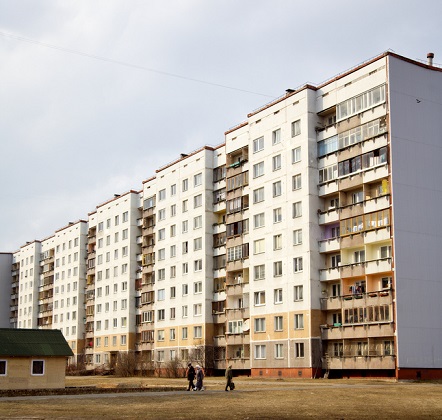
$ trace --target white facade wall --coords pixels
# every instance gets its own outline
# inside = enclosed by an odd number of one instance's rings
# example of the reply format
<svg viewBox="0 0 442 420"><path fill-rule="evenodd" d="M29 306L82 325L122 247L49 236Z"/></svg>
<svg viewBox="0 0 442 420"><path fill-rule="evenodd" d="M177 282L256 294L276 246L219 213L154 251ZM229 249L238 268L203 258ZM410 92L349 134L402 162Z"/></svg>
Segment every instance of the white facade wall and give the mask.
<svg viewBox="0 0 442 420"><path fill-rule="evenodd" d="M84 293L86 274L87 224L85 221L79 221L57 231L54 238L55 256L54 282L53 293L53 324L52 328L61 330L65 338L75 353L82 352L82 348L77 348L78 339L82 340L84 336L84 323L83 319L85 315L84 302Z"/></svg>
<svg viewBox="0 0 442 420"><path fill-rule="evenodd" d="M138 267L137 256L140 252L137 237L141 234L138 225L140 201L138 192L129 192L97 207L97 211L92 216L93 222L97 227L96 235L95 280L94 337L94 364L99 365L109 362L108 358L101 355L110 351L128 351L135 334L135 280Z"/></svg>
<svg viewBox="0 0 442 420"><path fill-rule="evenodd" d="M212 322L211 304L213 297L213 273L212 226L215 220L213 213L213 150L204 148L157 172L155 183L156 206L155 277L155 336L157 352L170 347L170 353L164 355L166 360L180 355L175 348L203 344L205 338L205 325ZM149 189L144 190L147 198L153 195L151 182ZM187 328L188 337L183 339L182 327ZM157 337L164 337L159 342Z"/></svg>
<svg viewBox="0 0 442 420"><path fill-rule="evenodd" d="M396 311L398 368L442 368L442 325L441 320L442 280L440 269L442 234L442 226L439 215L442 204L441 164L442 160L442 72L424 68L390 57L389 62L389 80L392 186L394 235L394 249L396 288Z"/></svg>

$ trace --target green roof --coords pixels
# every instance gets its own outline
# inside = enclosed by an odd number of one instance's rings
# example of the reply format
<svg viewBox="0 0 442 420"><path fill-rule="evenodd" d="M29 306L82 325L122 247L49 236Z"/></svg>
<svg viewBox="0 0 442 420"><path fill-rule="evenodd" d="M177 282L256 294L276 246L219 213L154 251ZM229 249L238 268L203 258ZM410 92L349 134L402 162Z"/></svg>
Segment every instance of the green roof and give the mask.
<svg viewBox="0 0 442 420"><path fill-rule="evenodd" d="M73 353L60 330L17 329L4 329L0 328L0 357L9 356L14 356L18 357L27 356L72 356Z"/></svg>

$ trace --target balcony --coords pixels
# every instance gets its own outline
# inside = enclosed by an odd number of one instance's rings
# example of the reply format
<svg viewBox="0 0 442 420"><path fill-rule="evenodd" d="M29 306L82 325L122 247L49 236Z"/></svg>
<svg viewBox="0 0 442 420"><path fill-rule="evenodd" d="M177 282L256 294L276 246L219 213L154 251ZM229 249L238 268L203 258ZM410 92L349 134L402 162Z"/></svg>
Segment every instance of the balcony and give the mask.
<svg viewBox="0 0 442 420"><path fill-rule="evenodd" d="M338 251L340 250L340 238L338 237L334 237L336 238L331 238L319 241L319 252L321 253L325 253L329 252Z"/></svg>
<svg viewBox="0 0 442 420"><path fill-rule="evenodd" d="M225 337L226 339L226 343L228 346L241 345L249 345L250 343L250 336L251 335L242 333L236 334L230 334L226 333Z"/></svg>
<svg viewBox="0 0 442 420"><path fill-rule="evenodd" d="M319 210L319 224L327 224L340 221L339 220L339 213L337 208L333 208L323 212Z"/></svg>
<svg viewBox="0 0 442 420"><path fill-rule="evenodd" d="M232 369L250 369L250 359L245 357L243 358L229 358L227 359L228 365L232 365Z"/></svg>
<svg viewBox="0 0 442 420"><path fill-rule="evenodd" d="M384 337L394 337L394 332L393 323L389 322L385 323L381 323L357 324L343 324L339 326L321 326L321 336L322 340L333 340L354 339L358 339Z"/></svg>
<svg viewBox="0 0 442 420"><path fill-rule="evenodd" d="M244 308L228 308L226 309L227 313L227 318L229 321L232 320L239 320L246 319L250 318L250 309L251 308L248 307Z"/></svg>
<svg viewBox="0 0 442 420"><path fill-rule="evenodd" d="M340 278L340 267L333 267L325 269L319 270L319 277L320 281L330 281L339 280Z"/></svg>
<svg viewBox="0 0 442 420"><path fill-rule="evenodd" d="M219 313L214 312L213 315L213 323L216 324L222 324L226 322L226 313L224 312L217 312Z"/></svg>
<svg viewBox="0 0 442 420"><path fill-rule="evenodd" d="M364 243L367 244L384 241L391 239L390 226L385 226L387 227L377 228L379 229L370 230L365 232Z"/></svg>
<svg viewBox="0 0 442 420"><path fill-rule="evenodd" d="M336 179L323 184L319 186L319 195L320 197L325 196L327 196L338 192L338 180Z"/></svg>
<svg viewBox="0 0 442 420"><path fill-rule="evenodd" d="M214 346L217 347L225 347L226 345L226 339L224 335L219 335L221 336L214 336Z"/></svg>
<svg viewBox="0 0 442 420"><path fill-rule="evenodd" d="M368 183L388 177L389 173L387 172L389 171L387 163L383 164L383 165L371 168L363 173L363 181L364 183Z"/></svg>
<svg viewBox="0 0 442 420"><path fill-rule="evenodd" d="M380 273L389 272L392 270L392 258L383 258L385 259L380 259L369 261L366 262L366 267L365 271L367 275Z"/></svg>
<svg viewBox="0 0 442 420"><path fill-rule="evenodd" d="M358 356L338 357L334 357L324 358L323 365L323 369L365 369L395 369L396 365L395 356L385 355L377 355L373 356Z"/></svg>

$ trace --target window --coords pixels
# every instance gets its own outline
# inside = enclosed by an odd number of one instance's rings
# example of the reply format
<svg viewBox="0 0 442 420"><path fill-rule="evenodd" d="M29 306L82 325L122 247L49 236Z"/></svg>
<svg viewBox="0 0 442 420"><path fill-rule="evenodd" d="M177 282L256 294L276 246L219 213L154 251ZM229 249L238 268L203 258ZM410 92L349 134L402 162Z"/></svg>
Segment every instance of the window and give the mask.
<svg viewBox="0 0 442 420"><path fill-rule="evenodd" d="M265 318L255 318L254 321L254 332L258 333L259 332L265 332L266 330Z"/></svg>
<svg viewBox="0 0 442 420"><path fill-rule="evenodd" d="M302 244L302 229L298 229L298 230L293 231L293 245L298 245Z"/></svg>
<svg viewBox="0 0 442 420"><path fill-rule="evenodd" d="M394 342L392 341L384 341L384 355L393 355L394 353Z"/></svg>
<svg viewBox="0 0 442 420"><path fill-rule="evenodd" d="M157 335L157 337L158 341L164 341L165 337L164 330L158 330Z"/></svg>
<svg viewBox="0 0 442 420"><path fill-rule="evenodd" d="M194 241L194 251L201 250L202 248L202 237L198 237L200 238L195 238Z"/></svg>
<svg viewBox="0 0 442 420"><path fill-rule="evenodd" d="M274 319L274 330L277 331L283 331L283 316L275 316Z"/></svg>
<svg viewBox="0 0 442 420"><path fill-rule="evenodd" d="M282 220L282 208L277 208L273 210L273 223L280 223Z"/></svg>
<svg viewBox="0 0 442 420"><path fill-rule="evenodd" d="M253 153L256 153L264 149L264 137L261 137L254 140L253 141Z"/></svg>
<svg viewBox="0 0 442 420"><path fill-rule="evenodd" d="M254 215L254 228L260 228L265 226L265 214L263 213L259 213L261 214Z"/></svg>
<svg viewBox="0 0 442 420"><path fill-rule="evenodd" d="M187 263L183 263L182 266L182 274L188 274L188 263L186 262Z"/></svg>
<svg viewBox="0 0 442 420"><path fill-rule="evenodd" d="M157 295L157 300L160 301L164 300L165 298L165 289L159 289Z"/></svg>
<svg viewBox="0 0 442 420"><path fill-rule="evenodd" d="M188 232L188 222L189 221L185 220L183 221L182 222L182 233L184 233Z"/></svg>
<svg viewBox="0 0 442 420"><path fill-rule="evenodd" d="M254 254L258 254L266 252L265 251L265 239L254 240Z"/></svg>
<svg viewBox="0 0 442 420"><path fill-rule="evenodd" d="M172 328L169 330L170 340L175 340L176 338L176 330L173 328Z"/></svg>
<svg viewBox="0 0 442 420"><path fill-rule="evenodd" d="M295 202L297 203L293 203L293 218L301 217L302 215L302 203L300 202Z"/></svg>
<svg viewBox="0 0 442 420"><path fill-rule="evenodd" d="M273 171L277 171L277 170L281 169L281 154L272 157L272 169Z"/></svg>
<svg viewBox="0 0 442 420"><path fill-rule="evenodd" d="M165 275L165 268L161 268L163 269L158 269L158 280L160 281L165 280L166 276Z"/></svg>
<svg viewBox="0 0 442 420"><path fill-rule="evenodd" d="M186 327L182 327L182 339L187 339L188 337L188 328Z"/></svg>
<svg viewBox="0 0 442 420"><path fill-rule="evenodd" d="M164 260L165 258L165 248L161 248L163 249L159 249L158 254L158 260Z"/></svg>
<svg viewBox="0 0 442 420"><path fill-rule="evenodd" d="M173 308L170 308L170 318L171 320L175 319L176 310L175 307L171 307Z"/></svg>
<svg viewBox="0 0 442 420"><path fill-rule="evenodd" d="M295 314L294 317L294 321L295 329L304 329L304 319L303 314Z"/></svg>
<svg viewBox="0 0 442 420"><path fill-rule="evenodd" d="M294 271L295 273L300 272L303 270L303 258L301 257L297 257L293 259L294 267Z"/></svg>
<svg viewBox="0 0 442 420"><path fill-rule="evenodd" d="M278 234L273 236L273 250L278 250L282 249L282 234Z"/></svg>
<svg viewBox="0 0 442 420"><path fill-rule="evenodd" d="M194 338L202 338L202 326L194 326Z"/></svg>
<svg viewBox="0 0 442 420"><path fill-rule="evenodd" d="M170 298L172 299L176 297L176 287L174 286L172 287L170 287Z"/></svg>
<svg viewBox="0 0 442 420"><path fill-rule="evenodd" d="M164 321L165 319L165 309L159 309L157 313L158 313L158 321Z"/></svg>
<svg viewBox="0 0 442 420"><path fill-rule="evenodd" d="M301 148L299 145L299 147L292 149L292 162L293 164L301 161Z"/></svg>
<svg viewBox="0 0 442 420"><path fill-rule="evenodd" d="M182 287L182 296L187 296L188 294L188 284L183 284Z"/></svg>
<svg viewBox="0 0 442 420"><path fill-rule="evenodd" d="M291 133L292 137L294 137L300 134L301 134L301 129L300 120L299 120L292 122L291 127Z"/></svg>
<svg viewBox="0 0 442 420"><path fill-rule="evenodd" d="M283 292L282 288L277 288L279 289L274 289L274 303L277 304L282 304L283 302Z"/></svg>
<svg viewBox="0 0 442 420"><path fill-rule="evenodd" d="M266 359L266 345L255 345L255 359Z"/></svg>
<svg viewBox="0 0 442 420"><path fill-rule="evenodd" d="M296 285L298 286L294 286L294 301L302 301L303 299L303 286L301 285Z"/></svg>
<svg viewBox="0 0 442 420"><path fill-rule="evenodd" d="M40 376L44 375L45 371L44 373L45 364L44 360L32 360L32 375L36 375Z"/></svg>
<svg viewBox="0 0 442 420"><path fill-rule="evenodd" d="M174 185L171 185L171 196L177 195L176 194L176 184L172 184Z"/></svg>
<svg viewBox="0 0 442 420"><path fill-rule="evenodd" d="M122 239L124 240L128 239L128 229L124 229L122 232Z"/></svg>
<svg viewBox="0 0 442 420"><path fill-rule="evenodd" d="M264 186L253 191L253 202L256 203L264 201Z"/></svg>
<svg viewBox="0 0 442 420"><path fill-rule="evenodd" d="M171 266L170 269L170 278L175 278L176 276L176 266Z"/></svg>
<svg viewBox="0 0 442 420"><path fill-rule="evenodd" d="M254 267L254 280L261 280L265 279L265 265L259 265Z"/></svg>
<svg viewBox="0 0 442 420"><path fill-rule="evenodd" d="M194 310L193 313L194 316L201 316L202 314L202 304L194 304L193 307Z"/></svg>
<svg viewBox="0 0 442 420"><path fill-rule="evenodd" d="M264 175L264 162L261 162L254 165L253 166L253 178L256 178Z"/></svg>
<svg viewBox="0 0 442 420"><path fill-rule="evenodd" d="M365 250L354 251L354 263L360 263L365 262Z"/></svg>
<svg viewBox="0 0 442 420"><path fill-rule="evenodd" d="M182 205L182 212L184 213L188 211L188 200L183 200Z"/></svg>
<svg viewBox="0 0 442 420"><path fill-rule="evenodd" d="M282 359L283 357L283 344L275 344L275 358L278 359Z"/></svg>
<svg viewBox="0 0 442 420"><path fill-rule="evenodd" d="M265 291L254 292L254 305L257 306L265 305Z"/></svg>
<svg viewBox="0 0 442 420"><path fill-rule="evenodd" d="M282 185L281 181L276 181L278 182L273 183L272 188L273 193L273 197L281 196L282 192Z"/></svg>
<svg viewBox="0 0 442 420"><path fill-rule="evenodd" d="M5 360L0 360L0 376L6 376L7 374L7 361Z"/></svg>
<svg viewBox="0 0 442 420"><path fill-rule="evenodd" d="M304 343L295 343L295 357L298 358L304 358Z"/></svg>
<svg viewBox="0 0 442 420"><path fill-rule="evenodd" d="M175 237L176 235L176 224L174 224L170 226L170 237Z"/></svg>
<svg viewBox="0 0 442 420"><path fill-rule="evenodd" d="M176 204L172 204L174 205L171 205L170 209L171 217L177 216L176 215Z"/></svg>
<svg viewBox="0 0 442 420"><path fill-rule="evenodd" d="M272 132L272 144L275 145L281 142L281 129L277 129Z"/></svg>
<svg viewBox="0 0 442 420"><path fill-rule="evenodd" d="M158 220L160 221L165 219L166 217L166 210L164 209L160 209L158 212Z"/></svg>
<svg viewBox="0 0 442 420"><path fill-rule="evenodd" d="M202 173L201 173L194 175L194 187L198 186L202 184Z"/></svg>
<svg viewBox="0 0 442 420"><path fill-rule="evenodd" d="M391 246L381 246L379 252L381 260L382 259L390 258L391 256Z"/></svg>
<svg viewBox="0 0 442 420"><path fill-rule="evenodd" d="M198 217L194 217L194 229L198 229L202 227L202 216L196 216Z"/></svg>
<svg viewBox="0 0 442 420"><path fill-rule="evenodd" d="M119 217L117 214L115 217L115 226L118 226L119 224Z"/></svg>
<svg viewBox="0 0 442 420"><path fill-rule="evenodd" d="M202 293L202 282L200 281L194 283L194 294L197 294Z"/></svg>
<svg viewBox="0 0 442 420"><path fill-rule="evenodd" d="M182 182L182 191L184 192L188 190L188 179L184 179Z"/></svg>
<svg viewBox="0 0 442 420"><path fill-rule="evenodd" d="M202 206L202 194L198 194L200 195L194 196L194 208L196 208Z"/></svg>
<svg viewBox="0 0 442 420"><path fill-rule="evenodd" d="M239 334L243 332L243 322L242 320L239 320L235 321L229 321L228 324L228 328L227 333L230 334Z"/></svg>
<svg viewBox="0 0 442 420"><path fill-rule="evenodd" d="M203 264L202 259L199 259L194 261L194 272L201 271L203 267Z"/></svg>
<svg viewBox="0 0 442 420"><path fill-rule="evenodd" d="M292 177L292 186L293 190L297 190L301 188L301 174L297 174Z"/></svg>

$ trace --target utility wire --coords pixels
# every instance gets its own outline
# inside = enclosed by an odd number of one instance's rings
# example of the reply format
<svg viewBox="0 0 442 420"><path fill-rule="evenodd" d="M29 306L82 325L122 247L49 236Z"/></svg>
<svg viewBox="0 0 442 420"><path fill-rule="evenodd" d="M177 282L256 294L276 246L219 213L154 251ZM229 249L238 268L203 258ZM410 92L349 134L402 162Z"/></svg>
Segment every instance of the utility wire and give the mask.
<svg viewBox="0 0 442 420"><path fill-rule="evenodd" d="M218 87L247 93L271 98L275 100L275 97L270 95L265 94L229 86L217 83L210 82L177 74L154 69L109 58L83 52L42 42L10 33L0 31L0 36L18 41L32 44L64 52L110 63L120 65L126 67L149 72L159 74L165 76L172 77L194 82Z"/></svg>

